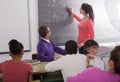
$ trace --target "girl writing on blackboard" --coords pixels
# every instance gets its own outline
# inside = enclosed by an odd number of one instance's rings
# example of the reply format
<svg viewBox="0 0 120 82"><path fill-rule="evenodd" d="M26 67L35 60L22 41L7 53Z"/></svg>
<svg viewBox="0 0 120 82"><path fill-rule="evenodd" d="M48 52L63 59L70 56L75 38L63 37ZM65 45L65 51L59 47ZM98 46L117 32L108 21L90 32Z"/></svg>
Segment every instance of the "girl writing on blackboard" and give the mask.
<svg viewBox="0 0 120 82"><path fill-rule="evenodd" d="M84 48L84 43L89 39L94 39L94 14L92 6L86 3L83 3L80 8L80 14L84 15L83 16L83 18L82 18L75 14L72 10L72 8L69 8L69 10L72 14L74 18L78 20L80 23L78 25L78 41L79 53L83 54L87 54L87 53Z"/></svg>

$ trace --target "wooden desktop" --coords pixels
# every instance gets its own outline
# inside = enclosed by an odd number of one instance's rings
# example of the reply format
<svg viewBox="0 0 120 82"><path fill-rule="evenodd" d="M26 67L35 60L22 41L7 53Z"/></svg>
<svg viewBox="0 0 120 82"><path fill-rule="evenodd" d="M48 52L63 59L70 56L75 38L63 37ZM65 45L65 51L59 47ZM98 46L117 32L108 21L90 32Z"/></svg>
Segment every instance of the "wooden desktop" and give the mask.
<svg viewBox="0 0 120 82"><path fill-rule="evenodd" d="M40 63L36 62L38 63L31 63L33 68L33 76L35 76L36 77L37 75L37 79L33 79L35 80L39 79L40 81L41 82L49 82L47 81L51 82L56 81L57 82L58 81L59 82L63 82L63 78L61 72L62 71L50 72L45 72L44 68L45 66L48 62L38 62ZM2 82L2 74L0 74L0 82ZM34 82L34 81L33 80L33 82Z"/></svg>

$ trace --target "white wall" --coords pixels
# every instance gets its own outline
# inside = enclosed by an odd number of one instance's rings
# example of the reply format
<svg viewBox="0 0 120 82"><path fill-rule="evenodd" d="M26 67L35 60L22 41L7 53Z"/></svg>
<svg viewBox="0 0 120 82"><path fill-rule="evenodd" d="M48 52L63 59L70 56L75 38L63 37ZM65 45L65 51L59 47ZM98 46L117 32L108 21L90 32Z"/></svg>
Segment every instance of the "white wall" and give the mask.
<svg viewBox="0 0 120 82"><path fill-rule="evenodd" d="M31 52L25 52L24 57L23 55L23 59L31 59L31 55L32 53L36 53L38 51L36 49L38 41L39 41L38 38L38 31L37 33L38 25L38 2L37 4L38 0L29 0L29 7L30 21L30 32L31 36L30 34L31 38L30 37L31 41ZM7 60L11 59L9 58L11 57L7 54L0 54L0 62Z"/></svg>
<svg viewBox="0 0 120 82"><path fill-rule="evenodd" d="M30 0L0 0L0 38L2 38L1 40L0 41L0 53L8 52L9 50L8 46L8 42L12 39L16 39L21 42L24 46L24 50L30 50L30 27L29 29L30 25L29 27L30 23L29 22L28 7L29 9L28 4L29 4L28 1ZM3 38L1 37L5 37ZM7 30L8 29L10 30Z"/></svg>

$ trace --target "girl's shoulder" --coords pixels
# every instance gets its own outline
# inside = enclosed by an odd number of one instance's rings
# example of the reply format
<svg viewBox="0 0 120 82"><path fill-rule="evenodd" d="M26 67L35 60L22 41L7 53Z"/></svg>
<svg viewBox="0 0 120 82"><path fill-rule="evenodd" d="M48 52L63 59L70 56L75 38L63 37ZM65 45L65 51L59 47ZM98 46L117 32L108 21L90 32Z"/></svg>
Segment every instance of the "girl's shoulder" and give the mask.
<svg viewBox="0 0 120 82"><path fill-rule="evenodd" d="M3 64L4 64L12 62L12 60L6 60L2 62L0 63Z"/></svg>
<svg viewBox="0 0 120 82"><path fill-rule="evenodd" d="M93 22L93 20L89 18L87 21L88 22L94 23Z"/></svg>
<svg viewBox="0 0 120 82"><path fill-rule="evenodd" d="M85 72L88 72L86 73L91 72L92 74L92 72L96 73L94 72L101 72L103 71L99 68L95 67L89 67L88 70L87 68Z"/></svg>

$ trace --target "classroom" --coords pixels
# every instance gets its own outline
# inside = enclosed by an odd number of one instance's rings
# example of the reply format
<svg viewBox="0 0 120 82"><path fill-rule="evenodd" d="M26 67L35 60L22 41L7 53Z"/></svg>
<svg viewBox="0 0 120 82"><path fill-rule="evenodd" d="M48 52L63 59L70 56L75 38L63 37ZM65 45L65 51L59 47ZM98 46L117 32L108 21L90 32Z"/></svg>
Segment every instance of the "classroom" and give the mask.
<svg viewBox="0 0 120 82"><path fill-rule="evenodd" d="M18 41L18 44L22 44L24 47L24 54L21 59L23 61L29 63L32 67L32 72L33 74L32 79L35 81L28 81L31 82L82 82L77 79L77 78L78 70L80 74L81 73L89 67L97 67L105 71L109 69L109 65L108 67L110 57L112 59L112 55L114 51L113 49L117 49L119 47L120 43L120 1L118 0L112 1L114 0L94 0L96 1L90 0L74 0L76 1L68 0L1 0L0 3L0 12L1 10L0 19L0 39L1 37L0 46L0 63L4 62L5 61L10 60L13 58L10 54L10 46L9 41L13 39ZM63 59L67 57L66 55L66 54L72 54L70 53L79 55L80 54L85 54L86 59L82 58L82 55L81 58L80 65L81 70L74 69L76 70L76 71L70 73L68 73L69 68L70 70L76 68L74 67L78 68L76 64L70 67L68 67L70 62L73 63L78 63L77 58L79 61L79 56L76 57L76 60L73 59L73 62L70 61L64 64L56 63L59 62L68 61ZM102 47L98 54L97 55L95 61L87 59L88 58L93 58L92 47L86 42L92 39L95 46L94 50L102 46ZM111 81L109 81L108 77L105 77L108 79L104 80L98 81L96 82L106 82L106 81L111 82L118 82L120 81L120 73L118 73L118 77L116 77L112 76L118 80L111 79ZM86 29L80 28L80 24L84 26L82 27L88 26L90 21L90 32L93 35L87 35L88 31L82 31ZM48 56L50 56L50 59L44 56L42 56L38 55L43 51L47 51L43 53L48 53ZM74 49L70 49L73 51L67 51L67 46L68 48L67 42L71 42L71 46L68 47L73 47L74 47ZM89 7L88 12L84 10L83 4L88 6ZM47 29L47 36L42 35L43 31ZM44 42L40 39L47 41L46 42L47 48L43 46ZM0 74L0 82L5 82L1 80L2 78L2 74L1 72ZM75 47L75 46L77 42L77 52L74 52ZM71 57L67 56L72 60L75 56L71 55L70 55ZM89 37L84 41L80 38L84 39L84 37ZM86 23L85 21L85 25L83 25L85 20L90 20ZM91 12L89 13L90 9L91 11L93 10L92 16L91 17ZM90 79L93 82L95 82L92 78L91 76ZM67 71L68 72L60 69L64 69L68 69ZM52 46L51 46L47 43L53 43L52 44ZM89 65L86 64L87 60L89 63ZM90 49L92 54L90 57ZM45 29L41 29L42 27L47 28ZM93 69L94 72L97 69ZM67 77L67 74L71 75ZM82 78L83 82L86 82L88 81L84 81ZM72 41L74 45L72 46ZM62 65L67 65L62 67ZM89 25L88 27L87 29L89 29ZM48 39L46 40L46 36ZM117 50L115 53L117 54ZM77 73L77 74L73 74L73 73ZM90 8L91 6L92 10ZM1 69L0 67L0 73ZM56 62L53 61L58 61ZM94 62L97 61L96 63ZM60 57L60 61L59 60Z"/></svg>

